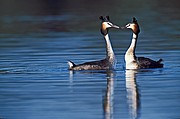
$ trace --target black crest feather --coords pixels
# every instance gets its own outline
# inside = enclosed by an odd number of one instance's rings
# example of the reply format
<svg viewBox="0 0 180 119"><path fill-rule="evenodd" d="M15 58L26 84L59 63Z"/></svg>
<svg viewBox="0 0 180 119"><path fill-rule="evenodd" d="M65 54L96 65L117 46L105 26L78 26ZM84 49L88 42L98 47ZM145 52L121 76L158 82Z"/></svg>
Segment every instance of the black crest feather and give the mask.
<svg viewBox="0 0 180 119"><path fill-rule="evenodd" d="M104 21L104 17L102 16L100 16L99 19L103 21Z"/></svg>
<svg viewBox="0 0 180 119"><path fill-rule="evenodd" d="M101 16L98 18L104 22L107 21L111 20L110 19L110 17L108 16L105 17Z"/></svg>
<svg viewBox="0 0 180 119"><path fill-rule="evenodd" d="M108 17L107 15L106 18L109 22L110 18L109 15Z"/></svg>
<svg viewBox="0 0 180 119"><path fill-rule="evenodd" d="M133 21L131 22L136 23L137 23L137 21L135 17L133 17Z"/></svg>

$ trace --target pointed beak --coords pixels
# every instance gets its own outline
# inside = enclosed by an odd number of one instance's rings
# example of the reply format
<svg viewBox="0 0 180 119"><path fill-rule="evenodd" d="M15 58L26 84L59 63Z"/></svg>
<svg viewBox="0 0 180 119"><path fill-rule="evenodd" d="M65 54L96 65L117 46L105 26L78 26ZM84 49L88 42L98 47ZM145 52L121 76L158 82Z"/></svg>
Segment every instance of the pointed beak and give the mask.
<svg viewBox="0 0 180 119"><path fill-rule="evenodd" d="M116 25L114 25L111 27L119 29L120 27Z"/></svg>
<svg viewBox="0 0 180 119"><path fill-rule="evenodd" d="M130 23L126 25L121 27L121 29L128 29L130 27Z"/></svg>

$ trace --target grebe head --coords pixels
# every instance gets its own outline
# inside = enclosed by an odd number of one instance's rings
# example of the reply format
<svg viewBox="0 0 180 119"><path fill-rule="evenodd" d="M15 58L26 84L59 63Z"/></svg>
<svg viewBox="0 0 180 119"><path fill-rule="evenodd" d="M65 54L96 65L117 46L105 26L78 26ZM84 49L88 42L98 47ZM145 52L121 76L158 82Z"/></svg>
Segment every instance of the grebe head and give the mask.
<svg viewBox="0 0 180 119"><path fill-rule="evenodd" d="M135 17L133 17L133 19L132 23L128 23L125 27L121 27L123 30L125 28L130 29L134 32L132 33L139 34L140 30L138 23Z"/></svg>
<svg viewBox="0 0 180 119"><path fill-rule="evenodd" d="M108 29L111 28L117 28L118 30L119 26L115 25L111 22L110 23L110 19L109 16L103 17L104 16L100 16L99 19L102 21L101 26L101 32L104 36L105 35L108 33Z"/></svg>

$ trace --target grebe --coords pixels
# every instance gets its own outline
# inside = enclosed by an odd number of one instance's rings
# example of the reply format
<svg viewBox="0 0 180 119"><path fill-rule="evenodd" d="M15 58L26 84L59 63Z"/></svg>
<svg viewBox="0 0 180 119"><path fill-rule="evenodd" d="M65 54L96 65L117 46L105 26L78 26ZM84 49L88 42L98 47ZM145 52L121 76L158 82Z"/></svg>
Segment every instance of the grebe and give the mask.
<svg viewBox="0 0 180 119"><path fill-rule="evenodd" d="M131 29L133 33L132 38L131 44L130 45L127 51L126 50L125 59L126 65L126 69L136 69L151 68L162 68L163 66L162 62L161 64L162 59L160 59L157 61L152 60L148 58L142 57L136 57L135 52L135 51L138 35L140 33L140 29L137 21L135 17L133 17L133 21L132 23L128 23L125 27L121 27L122 29L127 28L127 29Z"/></svg>
<svg viewBox="0 0 180 119"><path fill-rule="evenodd" d="M69 70L109 70L114 69L116 62L115 55L112 48L108 33L109 28L117 28L118 30L119 26L117 26L111 23L110 20L109 16L103 17L104 16L100 16L99 19L102 21L101 26L101 32L104 37L104 38L106 42L106 58L102 60L96 61L88 62L81 64L76 65L76 64L71 61L68 61L69 66Z"/></svg>

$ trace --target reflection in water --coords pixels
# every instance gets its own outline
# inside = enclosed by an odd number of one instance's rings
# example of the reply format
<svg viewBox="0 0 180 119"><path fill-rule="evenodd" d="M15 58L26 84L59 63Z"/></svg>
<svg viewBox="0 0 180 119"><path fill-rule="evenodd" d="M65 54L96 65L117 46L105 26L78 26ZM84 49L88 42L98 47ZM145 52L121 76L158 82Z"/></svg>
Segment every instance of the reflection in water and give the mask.
<svg viewBox="0 0 180 119"><path fill-rule="evenodd" d="M70 82L69 88L72 89L73 83L73 71L69 71L69 84ZM72 90L71 90L72 92L74 91Z"/></svg>
<svg viewBox="0 0 180 119"><path fill-rule="evenodd" d="M74 76L73 75L78 72L78 73L85 74L94 74L96 73L107 74L107 82L105 95L103 97L103 102L102 100L103 105L104 117L106 119L113 119L113 108L114 92L114 80L113 75L114 77L114 72L109 70L86 70L88 71L84 70L82 71L69 71L69 78L70 88L72 88L73 82L73 81Z"/></svg>
<svg viewBox="0 0 180 119"><path fill-rule="evenodd" d="M73 74L74 72L70 70L69 73L69 79L71 85L73 82Z"/></svg>
<svg viewBox="0 0 180 119"><path fill-rule="evenodd" d="M103 104L104 114L104 118L107 119L113 119L113 102L114 96L113 98L114 94L114 84L113 73L112 72L108 72L107 75L107 87L105 95L103 99Z"/></svg>
<svg viewBox="0 0 180 119"><path fill-rule="evenodd" d="M132 119L137 119L140 115L139 116L140 104L140 99L138 89L136 82L136 75L137 71L135 70L126 70L126 85L127 97L129 108L129 112Z"/></svg>

